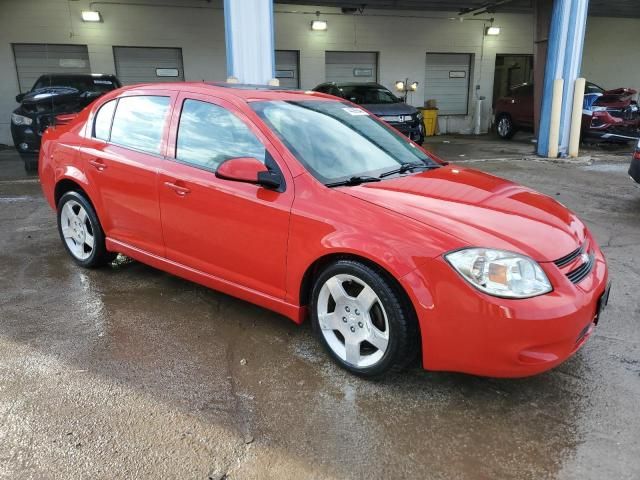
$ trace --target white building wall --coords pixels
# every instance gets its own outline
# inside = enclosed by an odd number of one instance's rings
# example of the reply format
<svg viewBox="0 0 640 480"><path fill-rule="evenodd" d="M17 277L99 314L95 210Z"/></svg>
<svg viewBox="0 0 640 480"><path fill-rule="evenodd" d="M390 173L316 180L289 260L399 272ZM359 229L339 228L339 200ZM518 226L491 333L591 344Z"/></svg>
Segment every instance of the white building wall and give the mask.
<svg viewBox="0 0 640 480"><path fill-rule="evenodd" d="M638 37L640 30L640 19L609 18L603 17L589 17L587 25L582 68L582 74L586 79L595 83L606 89L612 89L622 87L628 87L640 91L640 41Z"/></svg>
<svg viewBox="0 0 640 480"><path fill-rule="evenodd" d="M311 88L325 80L325 50L358 50L379 52L379 82L392 89L396 80L407 78L419 82L418 91L410 95L409 102L420 107L424 99L426 53L473 53L469 115L449 117L440 122L445 131L467 133L471 131L476 98L485 96L482 129L488 128L491 115L490 107L496 54L530 54L533 50L533 19L531 15L495 14L495 24L503 28L500 37L484 37L484 22L473 20L459 21L457 14L444 12L366 11L365 15L342 15L338 9L275 4L275 27L276 49L300 50L301 88ZM226 77L223 2L215 0L210 3L194 0L142 0L126 5L104 2L93 2L93 8L101 12L104 22L95 24L81 22L80 11L90 9L88 0L0 0L0 143L11 144L9 129L10 111L16 107L14 97L19 92L11 43L70 43L87 45L92 69L96 72L115 73L112 46L153 46L182 48L186 81L223 81ZM639 19L589 18L583 72L589 79L606 87L629 86L640 87L639 50L633 48L640 25ZM321 18L328 21L328 31L311 32L310 24L316 10L323 12Z"/></svg>

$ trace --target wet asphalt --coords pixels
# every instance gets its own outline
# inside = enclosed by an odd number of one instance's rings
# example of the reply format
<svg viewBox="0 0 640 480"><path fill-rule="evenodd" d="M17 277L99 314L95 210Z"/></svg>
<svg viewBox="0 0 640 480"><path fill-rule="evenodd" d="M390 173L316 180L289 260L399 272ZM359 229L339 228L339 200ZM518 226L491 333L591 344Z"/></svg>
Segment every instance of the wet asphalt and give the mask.
<svg viewBox="0 0 640 480"><path fill-rule="evenodd" d="M541 190L575 210L594 232L608 259L613 286L610 303L594 335L583 349L556 370L529 379L499 380L447 373L431 373L415 369L374 382L352 377L329 361L305 324L299 328L279 315L123 258L107 269L88 271L76 267L65 253L56 232L54 215L43 199L36 177L26 177L13 150L0 151L0 479L92 478L265 479L406 479L639 479L640 467L640 189L634 188L626 175L627 153L605 156L589 166L517 160L530 145L454 139L433 141L433 148L448 160L484 159L471 165Z"/></svg>

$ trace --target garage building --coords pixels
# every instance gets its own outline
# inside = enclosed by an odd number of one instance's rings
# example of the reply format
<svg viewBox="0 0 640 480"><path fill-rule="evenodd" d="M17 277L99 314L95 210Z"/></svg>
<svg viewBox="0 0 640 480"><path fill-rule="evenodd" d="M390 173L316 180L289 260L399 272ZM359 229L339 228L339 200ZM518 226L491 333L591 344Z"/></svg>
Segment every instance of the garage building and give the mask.
<svg viewBox="0 0 640 480"><path fill-rule="evenodd" d="M409 93L408 102L421 107L425 100L435 99L441 109L443 132L472 133L478 104L481 111L481 131L486 131L491 123L491 108L495 93L505 89L505 58L519 58L523 66L511 71L520 81L530 77L535 34L533 1L515 0L478 15L459 15L461 8L473 8L487 3L474 0L445 2L427 1L398 2L375 0L362 9L348 2L328 1L292 5L277 1L274 7L275 75L284 86L307 89L326 81L377 81L392 90L397 80L418 81L417 91ZM2 2L0 31L0 143L12 144L9 128L10 113L16 106L15 95L28 89L40 72L89 72L116 73L125 84L153 81L224 81L227 77L223 2L200 0L117 1L23 0L19 2ZM582 72L588 79L606 88L629 87L640 89L640 51L634 47L640 26L640 12L631 1L608 2L592 0L586 34ZM100 11L101 22L82 22L81 12L86 10ZM311 20L319 18L327 22L327 30L317 31L310 29ZM491 25L500 27L500 35L487 36L486 29ZM498 85L493 81L497 71Z"/></svg>

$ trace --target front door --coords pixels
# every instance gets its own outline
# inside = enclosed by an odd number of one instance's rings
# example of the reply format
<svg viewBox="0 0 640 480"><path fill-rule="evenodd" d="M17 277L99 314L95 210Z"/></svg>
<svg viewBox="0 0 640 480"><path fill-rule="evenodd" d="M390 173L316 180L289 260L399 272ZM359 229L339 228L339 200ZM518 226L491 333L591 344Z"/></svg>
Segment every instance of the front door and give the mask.
<svg viewBox="0 0 640 480"><path fill-rule="evenodd" d="M168 259L245 287L279 298L285 295L286 258L290 211L293 200L293 186L288 170L267 139L236 107L222 100L195 94L183 94L178 100L172 123L168 158L159 173L158 184L163 231ZM216 169L223 161L235 157L254 157L271 167L280 170L287 182L287 187L281 192L266 189L257 185L220 179L215 176Z"/></svg>

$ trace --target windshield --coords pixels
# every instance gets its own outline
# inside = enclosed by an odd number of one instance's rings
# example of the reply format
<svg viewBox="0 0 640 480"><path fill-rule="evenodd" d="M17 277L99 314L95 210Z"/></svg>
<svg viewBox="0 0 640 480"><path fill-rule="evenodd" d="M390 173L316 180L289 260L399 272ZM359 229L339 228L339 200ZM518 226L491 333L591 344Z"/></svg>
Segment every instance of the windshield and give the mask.
<svg viewBox="0 0 640 480"><path fill-rule="evenodd" d="M365 111L342 102L310 100L311 101L266 101L254 102L250 104L253 109L281 139L287 147L315 178L326 184L359 176L377 176L406 164L415 164L431 166L438 165L421 150L396 131L380 122Z"/></svg>
<svg viewBox="0 0 640 480"><path fill-rule="evenodd" d="M398 103L399 99L396 97L388 90L383 87L378 86L356 85L351 86L345 86L339 87L343 98L358 104L389 104Z"/></svg>
<svg viewBox="0 0 640 480"><path fill-rule="evenodd" d="M113 79L107 77L73 76L56 75L54 76L41 76L32 89L35 90L47 87L68 87L73 88L81 92L89 92L104 93L115 89L119 87Z"/></svg>

